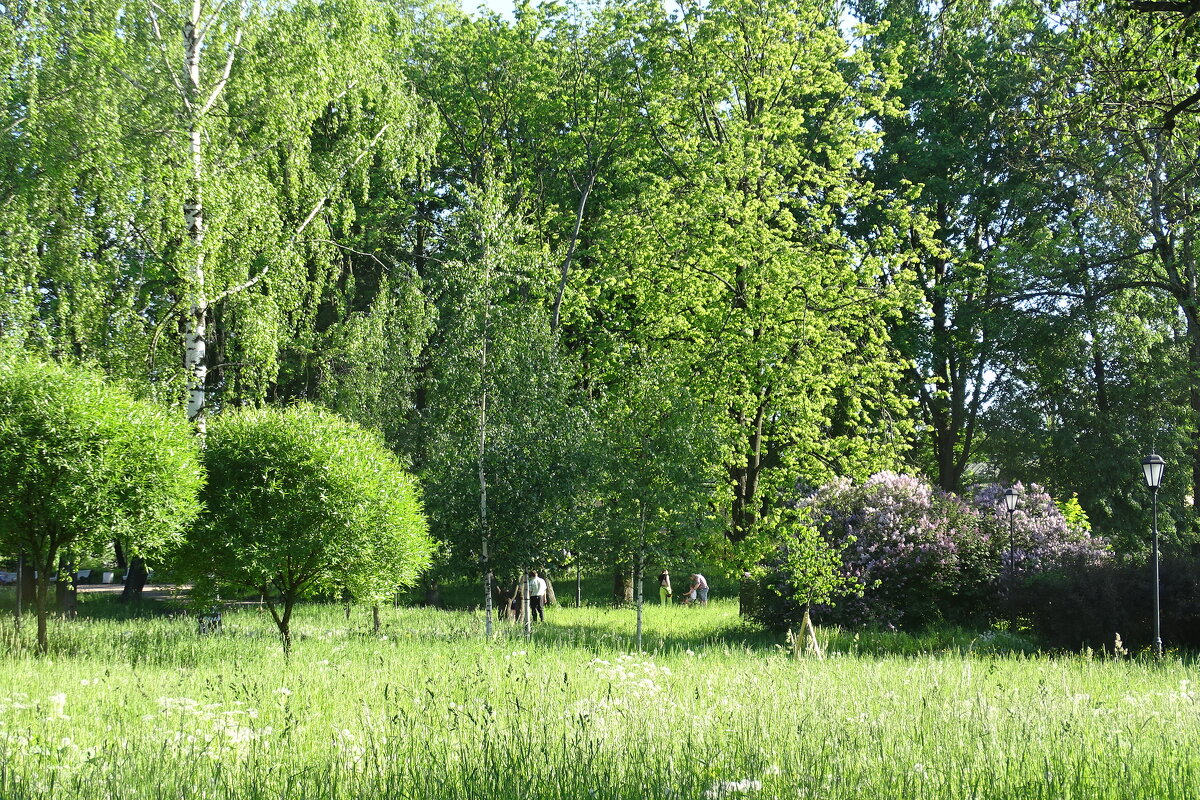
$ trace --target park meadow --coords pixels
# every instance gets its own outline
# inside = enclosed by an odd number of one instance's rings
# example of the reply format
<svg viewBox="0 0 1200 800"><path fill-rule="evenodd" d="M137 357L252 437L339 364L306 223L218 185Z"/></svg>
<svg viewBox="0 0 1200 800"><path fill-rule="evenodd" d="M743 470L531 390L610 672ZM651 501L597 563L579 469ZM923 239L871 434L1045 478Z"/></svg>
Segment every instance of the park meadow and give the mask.
<svg viewBox="0 0 1200 800"><path fill-rule="evenodd" d="M0 800L1194 800L1200 790L1200 279L1200 0L485 0L153 0L0 1Z"/></svg>
<svg viewBox="0 0 1200 800"><path fill-rule="evenodd" d="M273 622L257 608L227 613L220 633L199 637L192 616L88 615L61 624L47 659L6 647L0 674L0 795L8 800L43 798L509 798L1022 798L1192 798L1200 789L1200 771L1192 755L1200 744L1194 666L1172 653L1162 661L1104 653L1028 654L1006 647L1006 635L873 633L818 629L826 658L796 652L776 638L738 622L736 601L725 599L701 608L647 606L644 650L635 650L631 609L552 607L528 640L520 626L504 621L493 641L484 640L480 613L384 607L380 632L374 635L368 610L313 604L298 611L291 656L284 657Z"/></svg>

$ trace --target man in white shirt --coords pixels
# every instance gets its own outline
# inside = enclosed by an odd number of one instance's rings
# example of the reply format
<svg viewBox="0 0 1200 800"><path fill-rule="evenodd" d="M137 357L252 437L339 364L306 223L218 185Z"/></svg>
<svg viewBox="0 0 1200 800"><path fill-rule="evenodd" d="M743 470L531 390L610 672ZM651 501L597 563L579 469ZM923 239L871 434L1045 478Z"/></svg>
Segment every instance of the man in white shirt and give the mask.
<svg viewBox="0 0 1200 800"><path fill-rule="evenodd" d="M529 572L528 588L530 612L533 621L544 620L543 607L547 588L545 580L540 577L535 569Z"/></svg>
<svg viewBox="0 0 1200 800"><path fill-rule="evenodd" d="M709 589L709 587L703 575L697 573L691 575L692 584L689 591L694 592L697 599L701 605L707 605Z"/></svg>

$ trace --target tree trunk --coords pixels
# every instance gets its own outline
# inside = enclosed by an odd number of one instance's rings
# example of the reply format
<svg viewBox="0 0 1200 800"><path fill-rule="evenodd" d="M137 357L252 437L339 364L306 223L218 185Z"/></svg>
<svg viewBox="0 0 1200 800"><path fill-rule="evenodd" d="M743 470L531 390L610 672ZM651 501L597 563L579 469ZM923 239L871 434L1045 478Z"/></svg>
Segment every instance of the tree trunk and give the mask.
<svg viewBox="0 0 1200 800"><path fill-rule="evenodd" d="M640 504L639 521L639 535L638 552L634 567L633 581L636 593L636 647L639 653L642 649L643 627L644 565L645 548L644 535L646 520L646 510L644 504Z"/></svg>
<svg viewBox="0 0 1200 800"><path fill-rule="evenodd" d="M267 599L267 607L278 629L285 656L290 656L292 641L290 630L290 620L295 601L295 593L289 592L282 595L279 602L282 606L282 614L273 600Z"/></svg>
<svg viewBox="0 0 1200 800"><path fill-rule="evenodd" d="M552 582L548 576L544 575L542 577L546 585L546 591L544 605L554 605L557 601L556 596Z"/></svg>
<svg viewBox="0 0 1200 800"><path fill-rule="evenodd" d="M1190 373L1189 388L1189 398L1191 413L1191 437L1192 441L1191 466L1191 493L1195 503L1200 503L1200 313L1192 310L1187 314L1188 320L1189 346L1188 352Z"/></svg>
<svg viewBox="0 0 1200 800"><path fill-rule="evenodd" d="M118 570L123 575L128 568L128 563L125 556L124 549L118 539L113 539L114 554Z"/></svg>
<svg viewBox="0 0 1200 800"><path fill-rule="evenodd" d="M203 33L201 25L201 1L194 0L190 18L184 23L183 32L186 82L184 99L188 110L189 163L190 167L188 195L183 204L184 223L189 246L185 250L187 261L187 288L190 302L181 326L184 351L184 368L187 379L187 416L198 434L203 436L206 429L206 393L207 371L206 336L208 304L205 282L205 253L203 248L205 233L205 212L202 196L203 170L203 135L201 110L205 101L201 86L200 63Z"/></svg>
<svg viewBox="0 0 1200 800"><path fill-rule="evenodd" d="M19 608L35 608L37 589L34 565L29 557L25 556L21 559L19 567L19 579L20 584L18 588Z"/></svg>
<svg viewBox="0 0 1200 800"><path fill-rule="evenodd" d="M577 245L581 226L588 198L594 186L598 173L598 166L593 165L581 194L577 207L574 226L569 242L566 254L560 268L560 280L552 308L551 323L551 333L556 332L560 325L562 302L569 276L570 268Z"/></svg>
<svg viewBox="0 0 1200 800"><path fill-rule="evenodd" d="M506 594L497 586L495 590L501 597L503 604L502 616L506 619L515 621L519 619L520 613L521 585L519 581L515 585L511 594ZM513 609L515 603L517 608Z"/></svg>
<svg viewBox="0 0 1200 800"><path fill-rule="evenodd" d="M481 325L480 390L479 425L479 441L477 455L477 466L480 490L479 499L481 534L481 560L484 573L485 619L485 637L491 639L494 633L493 622L492 591L493 576L489 553L489 535L487 515L487 481L485 465L487 404L488 308L489 298L485 296ZM487 282L487 264L485 260L485 287ZM505 609L505 616L509 613L510 606Z"/></svg>
<svg viewBox="0 0 1200 800"><path fill-rule="evenodd" d="M613 600L615 605L627 605L633 602L634 598L632 576L624 563L619 563L614 566L613 583Z"/></svg>
<svg viewBox="0 0 1200 800"><path fill-rule="evenodd" d="M44 655L48 652L48 628L47 630L49 607L49 565L43 565L38 571L36 586L37 636L37 653Z"/></svg>
<svg viewBox="0 0 1200 800"><path fill-rule="evenodd" d="M529 583L527 576L529 571L522 567L519 583L523 598L523 613L525 634L527 641L531 638L532 630L532 618L530 606Z"/></svg>
<svg viewBox="0 0 1200 800"><path fill-rule="evenodd" d="M753 579L749 573L743 573L739 586L739 615L746 618L752 617L758 609L758 582Z"/></svg>
<svg viewBox="0 0 1200 800"><path fill-rule="evenodd" d="M290 620L294 605L294 598L287 596L284 600L284 610L278 626L285 655L290 655L292 643L292 638L290 630Z"/></svg>
<svg viewBox="0 0 1200 800"><path fill-rule="evenodd" d="M443 605L440 593L440 582L436 579L430 579L425 583L424 599L423 604L428 607L441 608Z"/></svg>
<svg viewBox="0 0 1200 800"><path fill-rule="evenodd" d="M148 575L144 560L139 556L133 558L130 564L128 575L121 596L122 602L140 602L142 598L142 593L146 583Z"/></svg>
<svg viewBox="0 0 1200 800"><path fill-rule="evenodd" d="M373 631L374 635L378 636L381 628L380 611L380 605L377 603L372 606L372 613Z"/></svg>

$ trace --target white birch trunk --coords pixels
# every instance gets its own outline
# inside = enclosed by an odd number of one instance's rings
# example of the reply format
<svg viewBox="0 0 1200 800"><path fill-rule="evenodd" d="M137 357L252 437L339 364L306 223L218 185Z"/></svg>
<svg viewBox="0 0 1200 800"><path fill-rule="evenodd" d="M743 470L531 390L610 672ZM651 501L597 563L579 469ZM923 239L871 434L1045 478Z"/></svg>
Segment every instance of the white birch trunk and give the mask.
<svg viewBox="0 0 1200 800"><path fill-rule="evenodd" d="M200 64L202 41L201 22L202 0L193 0L191 15L183 27L185 61L184 102L188 112L188 125L190 172L187 196L182 204L189 245L186 251L190 256L186 277L186 290L190 298L182 325L185 370L187 383L187 416L199 435L204 435L206 428L205 412L207 367L206 344L206 326L208 307L205 284L204 211L202 196L203 163L202 98Z"/></svg>
<svg viewBox="0 0 1200 800"><path fill-rule="evenodd" d="M634 579L636 595L636 646L638 651L642 651L643 627L643 590L644 556L645 552L644 539L644 533L646 518L645 507L643 503L640 510L638 554L634 571Z"/></svg>
<svg viewBox="0 0 1200 800"><path fill-rule="evenodd" d="M480 484L480 514L482 537L482 560L485 572L484 581L485 605L485 635L489 640L493 635L493 575L490 563L489 550L489 538L487 524L487 494L486 473L484 465L484 458L486 435L486 421L487 393L485 388L481 393L480 418L480 430L478 456L478 472ZM483 363L486 368L486 337L483 352Z"/></svg>
<svg viewBox="0 0 1200 800"><path fill-rule="evenodd" d="M485 249L483 261L484 267L484 303L481 325L481 345L479 435L477 463L480 486L480 513L482 544L482 557L485 574L485 636L490 640L493 635L493 576L489 555L489 535L487 517L487 485L485 463L487 404L488 328L489 318L490 288L489 284L490 270Z"/></svg>

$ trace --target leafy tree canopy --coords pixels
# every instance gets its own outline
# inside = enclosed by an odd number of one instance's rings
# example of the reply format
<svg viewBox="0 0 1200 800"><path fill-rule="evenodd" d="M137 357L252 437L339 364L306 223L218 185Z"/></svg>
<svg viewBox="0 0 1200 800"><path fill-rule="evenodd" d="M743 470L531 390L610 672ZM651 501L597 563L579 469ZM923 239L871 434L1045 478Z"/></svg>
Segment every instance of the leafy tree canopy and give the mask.
<svg viewBox="0 0 1200 800"><path fill-rule="evenodd" d="M203 496L207 513L190 537L179 563L209 590L259 593L266 597L287 646L291 610L297 598L346 592L359 599L378 602L400 586L412 583L428 563L432 547L415 481L375 435L329 412L306 404L280 409L273 408L227 412L214 420L203 454L210 478Z"/></svg>
<svg viewBox="0 0 1200 800"><path fill-rule="evenodd" d="M198 515L196 496L203 479L196 446L185 421L109 383L88 368L57 365L19 356L0 359L0 545L5 551L27 553L38 571L38 637L40 649L46 650L47 581L63 551L75 549L97 549L115 537L136 553L164 552L180 541L182 529Z"/></svg>

